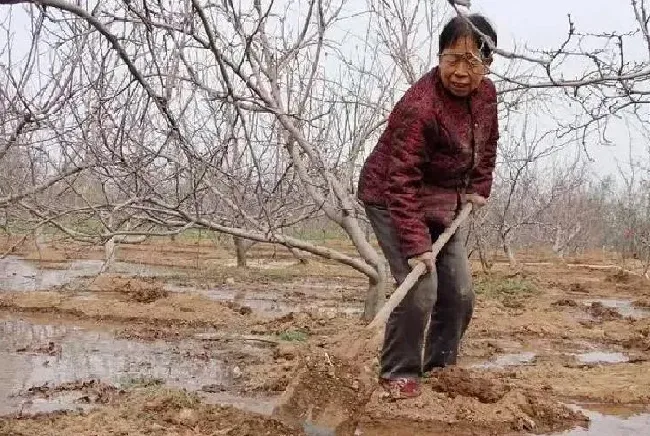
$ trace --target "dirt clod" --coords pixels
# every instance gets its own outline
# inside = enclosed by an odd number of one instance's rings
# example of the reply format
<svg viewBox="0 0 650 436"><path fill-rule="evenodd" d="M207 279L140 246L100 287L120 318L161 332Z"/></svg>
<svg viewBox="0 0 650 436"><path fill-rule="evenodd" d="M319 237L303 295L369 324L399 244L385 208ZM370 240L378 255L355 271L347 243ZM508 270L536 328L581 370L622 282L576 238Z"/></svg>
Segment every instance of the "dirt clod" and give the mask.
<svg viewBox="0 0 650 436"><path fill-rule="evenodd" d="M73 392L77 391L84 395L80 399L87 403L107 404L125 392L113 386L106 384L96 380L80 380L78 381L54 385L45 384L45 385L31 387L24 392L19 396L28 397L49 398L59 393L66 392Z"/></svg>
<svg viewBox="0 0 650 436"><path fill-rule="evenodd" d="M605 280L612 283L628 283L630 282L632 278L631 274L626 271L622 269L620 269L615 272L607 276Z"/></svg>
<svg viewBox="0 0 650 436"><path fill-rule="evenodd" d="M613 308L608 307L604 306L602 302L593 302L589 307L589 313L594 317L600 320L605 321L609 321L616 320L624 318L620 313Z"/></svg>
<svg viewBox="0 0 650 436"><path fill-rule="evenodd" d="M251 308L247 306L241 306L238 311L240 314L245 315L249 315L253 313L252 308Z"/></svg>
<svg viewBox="0 0 650 436"><path fill-rule="evenodd" d="M552 303L552 306L561 307L576 307L579 305L578 304L575 300L571 299L559 299Z"/></svg>
<svg viewBox="0 0 650 436"><path fill-rule="evenodd" d="M434 391L446 393L452 398L460 396L477 398L481 403L495 403L501 399L510 389L506 384L497 379L486 378L473 374L462 368L449 367L433 373L427 383Z"/></svg>
<svg viewBox="0 0 650 436"><path fill-rule="evenodd" d="M636 307L646 309L650 309L650 299L648 298L643 298L645 299L640 299L636 300L633 302L633 306Z"/></svg>
<svg viewBox="0 0 650 436"><path fill-rule="evenodd" d="M583 283L575 282L570 284L568 290L573 293L587 294L589 291L585 286Z"/></svg>
<svg viewBox="0 0 650 436"><path fill-rule="evenodd" d="M532 418L534 424L545 429L553 431L560 429L566 425L566 422L573 422L585 426L588 422L588 418L584 416L581 412L570 409L558 402L551 400L539 393L535 392L528 392L520 394L518 404L521 410L530 418ZM523 428L527 430L534 430L534 428Z"/></svg>
<svg viewBox="0 0 650 436"><path fill-rule="evenodd" d="M178 329L172 328L155 328L144 326L142 327L128 327L120 330L115 333L116 338L121 339L136 339L145 341L166 340L172 340L181 338L190 335L186 330L182 332Z"/></svg>
<svg viewBox="0 0 650 436"><path fill-rule="evenodd" d="M282 342L277 345L274 351L274 359L279 360L285 360L290 361L296 359L296 348L293 344Z"/></svg>
<svg viewBox="0 0 650 436"><path fill-rule="evenodd" d="M28 345L17 349L16 352L21 353L29 353L44 354L52 356L60 355L61 351L61 346L50 340L47 345Z"/></svg>
<svg viewBox="0 0 650 436"><path fill-rule="evenodd" d="M637 350L645 352L650 351L650 338L642 336L643 335L638 335L624 340L622 344L624 348L633 350Z"/></svg>

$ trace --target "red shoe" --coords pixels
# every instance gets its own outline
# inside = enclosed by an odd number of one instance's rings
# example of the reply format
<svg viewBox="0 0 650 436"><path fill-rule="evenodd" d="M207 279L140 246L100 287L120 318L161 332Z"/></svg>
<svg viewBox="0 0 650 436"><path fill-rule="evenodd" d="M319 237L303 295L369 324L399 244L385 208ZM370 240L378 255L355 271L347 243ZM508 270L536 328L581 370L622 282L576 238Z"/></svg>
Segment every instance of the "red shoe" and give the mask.
<svg viewBox="0 0 650 436"><path fill-rule="evenodd" d="M389 394L394 399L402 399L418 397L421 393L419 380L414 378L400 378L392 379L380 378L380 384Z"/></svg>

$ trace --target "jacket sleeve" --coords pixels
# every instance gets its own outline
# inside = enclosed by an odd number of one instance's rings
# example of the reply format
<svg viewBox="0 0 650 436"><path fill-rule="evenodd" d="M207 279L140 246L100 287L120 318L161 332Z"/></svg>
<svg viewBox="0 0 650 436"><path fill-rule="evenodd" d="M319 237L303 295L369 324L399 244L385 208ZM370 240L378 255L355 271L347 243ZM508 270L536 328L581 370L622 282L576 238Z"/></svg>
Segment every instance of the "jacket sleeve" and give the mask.
<svg viewBox="0 0 650 436"><path fill-rule="evenodd" d="M492 187L493 177L493 173L495 168L497 153L497 145L499 137L498 115L495 102L491 126L491 133L483 151L479 163L472 173L470 178L470 182L468 188L468 192L477 194L487 199L490 195Z"/></svg>
<svg viewBox="0 0 650 436"><path fill-rule="evenodd" d="M421 167L423 163L425 142L424 137L424 122L421 111L414 105L408 104L392 113L389 127L392 131L391 140L391 152L388 164L388 195L387 202L390 215L399 236L402 254L408 258L430 251L432 243L421 200L418 194L422 183L422 172Z"/></svg>

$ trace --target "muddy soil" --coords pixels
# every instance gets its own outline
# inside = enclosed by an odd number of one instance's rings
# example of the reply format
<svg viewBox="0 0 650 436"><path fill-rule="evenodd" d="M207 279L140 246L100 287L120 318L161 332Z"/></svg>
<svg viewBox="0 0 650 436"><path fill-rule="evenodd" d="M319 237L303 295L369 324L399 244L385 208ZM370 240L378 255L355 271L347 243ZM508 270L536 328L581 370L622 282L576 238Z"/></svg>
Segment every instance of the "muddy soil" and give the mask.
<svg viewBox="0 0 650 436"><path fill-rule="evenodd" d="M284 424L268 417L282 392L311 358L312 375L307 400L316 403L328 396L342 398L356 411L357 435L564 434L624 434L628 426L638 434L650 433L646 406L650 403L650 285L629 266L625 272L595 258L575 259L563 264L542 256L526 255L517 275L498 262L489 275L475 273L477 300L474 318L464 340L458 367L435 373L425 380L421 398L392 403L375 383L376 361L362 377L346 379L342 390L339 376L353 372L334 357L342 345L332 339L358 332L366 280L347 268L310 258L307 265L300 265L288 252L271 250L268 246L252 247L250 269L236 268L228 250L209 244L158 243L120 248L116 268L98 277L103 251L71 244L38 251L22 247L0 262L0 392L9 394L0 399L0 434L70 434L70 429L79 435L118 434L203 434L262 435L329 434L323 429ZM630 412L622 417L611 404Z"/></svg>
<svg viewBox="0 0 650 436"><path fill-rule="evenodd" d="M158 389L146 389L124 393L110 400L104 407L85 412L73 412L37 415L29 418L24 417L0 418L0 434L11 435L38 436L42 435L65 436L72 434L106 436L119 434L133 436L157 434L172 435L184 435L277 436L297 436L305 434L302 430L290 428L275 420L228 406L207 405L197 397L183 392Z"/></svg>

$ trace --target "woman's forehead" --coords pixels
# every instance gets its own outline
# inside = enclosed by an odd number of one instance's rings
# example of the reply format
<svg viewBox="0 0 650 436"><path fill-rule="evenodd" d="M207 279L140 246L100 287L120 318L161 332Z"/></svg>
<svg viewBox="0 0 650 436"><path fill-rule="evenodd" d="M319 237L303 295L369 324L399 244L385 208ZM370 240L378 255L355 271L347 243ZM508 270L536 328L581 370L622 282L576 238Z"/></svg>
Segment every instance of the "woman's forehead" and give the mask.
<svg viewBox="0 0 650 436"><path fill-rule="evenodd" d="M444 52L465 53L471 53L475 54L479 52L479 48L473 38L469 36L464 36L459 38L450 45L443 50Z"/></svg>

